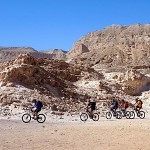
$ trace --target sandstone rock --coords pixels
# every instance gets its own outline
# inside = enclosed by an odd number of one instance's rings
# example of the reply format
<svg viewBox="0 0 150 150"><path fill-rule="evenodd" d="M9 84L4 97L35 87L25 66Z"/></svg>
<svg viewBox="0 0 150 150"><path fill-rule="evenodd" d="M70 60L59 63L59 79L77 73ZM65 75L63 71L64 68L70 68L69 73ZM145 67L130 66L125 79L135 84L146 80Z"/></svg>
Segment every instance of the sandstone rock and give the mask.
<svg viewBox="0 0 150 150"><path fill-rule="evenodd" d="M145 24L143 25L139 24L135 24L133 25L125 26L117 25L113 25L97 31L91 32L84 36L80 39L74 43L73 47L67 54L67 58L72 60L78 62L85 64L88 64L92 66L96 65L100 67L105 68L115 66L123 66L138 65L142 66L143 65L150 65L150 48L149 50L150 44L150 24Z"/></svg>
<svg viewBox="0 0 150 150"><path fill-rule="evenodd" d="M130 95L137 95L146 90L150 90L150 77L147 77L142 74L136 70L130 70L129 72L128 70L124 76L124 78L122 77L123 86L122 88L124 92Z"/></svg>
<svg viewBox="0 0 150 150"><path fill-rule="evenodd" d="M45 106L53 107L54 103L58 106L58 110L62 112L65 111L75 111L79 110L78 105L79 99L84 101L86 95L76 92L74 82L84 79L85 80L95 80L103 78L103 75L95 71L94 69L76 64L70 64L60 60L55 60L41 59L35 58L28 54L24 54L18 56L15 60L8 63L4 63L1 70L0 75L0 80L1 84L5 91L2 95L6 92L7 98L13 99L14 102L20 102L20 105L27 106L23 103L31 103L32 99L36 97L36 98L41 100L45 102ZM56 98L53 102L51 97L55 97ZM2 103L5 101L4 97ZM62 96L65 99L61 99ZM12 89L7 89L10 87ZM17 88L19 90L16 92ZM82 76L86 76L85 78ZM68 100L66 104L67 98Z"/></svg>
<svg viewBox="0 0 150 150"><path fill-rule="evenodd" d="M13 63L14 64L20 64L18 65L24 64L33 65L37 65L38 64L38 60L35 59L35 58L28 54L20 54L15 60Z"/></svg>

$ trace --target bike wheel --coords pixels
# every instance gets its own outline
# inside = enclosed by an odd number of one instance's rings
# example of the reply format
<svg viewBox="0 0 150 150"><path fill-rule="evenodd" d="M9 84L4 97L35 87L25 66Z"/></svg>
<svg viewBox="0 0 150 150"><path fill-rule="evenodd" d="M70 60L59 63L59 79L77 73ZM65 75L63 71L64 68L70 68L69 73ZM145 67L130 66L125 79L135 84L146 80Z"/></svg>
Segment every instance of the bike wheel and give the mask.
<svg viewBox="0 0 150 150"><path fill-rule="evenodd" d="M125 115L127 119L131 119L130 118L131 115L129 111L126 111Z"/></svg>
<svg viewBox="0 0 150 150"><path fill-rule="evenodd" d="M106 117L107 119L111 119L112 117L112 113L110 112L106 112Z"/></svg>
<svg viewBox="0 0 150 150"><path fill-rule="evenodd" d="M22 121L25 123L29 123L31 120L31 115L29 114L24 114L22 117Z"/></svg>
<svg viewBox="0 0 150 150"><path fill-rule="evenodd" d="M118 111L116 113L116 119L121 119L122 117L122 112Z"/></svg>
<svg viewBox="0 0 150 150"><path fill-rule="evenodd" d="M89 118L88 117L87 113L81 113L80 117L81 121L85 121Z"/></svg>
<svg viewBox="0 0 150 150"><path fill-rule="evenodd" d="M142 119L146 118L145 117L145 112L143 111L139 111L138 116L139 117Z"/></svg>
<svg viewBox="0 0 150 150"><path fill-rule="evenodd" d="M130 111L130 119L134 119L135 117L135 112L134 111Z"/></svg>
<svg viewBox="0 0 150 150"><path fill-rule="evenodd" d="M45 122L46 118L47 117L43 114L39 114L37 118L37 120L40 124L41 123Z"/></svg>
<svg viewBox="0 0 150 150"><path fill-rule="evenodd" d="M93 116L92 117L93 121L98 121L99 119L99 115L97 113L93 113Z"/></svg>

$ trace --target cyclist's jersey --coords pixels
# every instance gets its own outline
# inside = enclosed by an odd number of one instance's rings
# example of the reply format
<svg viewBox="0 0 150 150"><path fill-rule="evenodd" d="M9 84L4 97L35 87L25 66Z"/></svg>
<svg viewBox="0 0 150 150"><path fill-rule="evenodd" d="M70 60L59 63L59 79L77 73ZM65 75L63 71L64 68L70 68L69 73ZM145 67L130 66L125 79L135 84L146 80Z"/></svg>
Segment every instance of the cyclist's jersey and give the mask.
<svg viewBox="0 0 150 150"><path fill-rule="evenodd" d="M128 102L122 102L120 106L126 108L128 107Z"/></svg>
<svg viewBox="0 0 150 150"><path fill-rule="evenodd" d="M115 107L118 107L118 103L119 102L115 101L113 103L112 101L112 105Z"/></svg>
<svg viewBox="0 0 150 150"><path fill-rule="evenodd" d="M91 109L94 110L96 109L96 102L89 102L88 107L89 105Z"/></svg>

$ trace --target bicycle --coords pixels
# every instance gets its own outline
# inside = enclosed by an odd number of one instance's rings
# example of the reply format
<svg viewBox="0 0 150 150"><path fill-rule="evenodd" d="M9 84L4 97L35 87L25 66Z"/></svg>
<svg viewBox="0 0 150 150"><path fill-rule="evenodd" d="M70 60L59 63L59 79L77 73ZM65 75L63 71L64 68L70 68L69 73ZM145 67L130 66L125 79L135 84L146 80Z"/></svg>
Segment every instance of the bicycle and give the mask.
<svg viewBox="0 0 150 150"><path fill-rule="evenodd" d="M106 117L107 119L111 119L113 116L117 119L121 119L122 117L122 113L119 111L114 111L114 113L111 109L107 112L106 113Z"/></svg>
<svg viewBox="0 0 150 150"><path fill-rule="evenodd" d="M131 117L130 115L130 119L134 119L135 117L135 113L137 116L138 117L142 119L146 118L145 117L145 112L140 110L135 110L137 109L133 108L133 111L130 111Z"/></svg>
<svg viewBox="0 0 150 150"><path fill-rule="evenodd" d="M92 119L94 121L98 121L99 120L99 116L98 113L94 112L91 116L91 112L86 108L86 111L81 113L80 116L81 121L87 121L88 118Z"/></svg>
<svg viewBox="0 0 150 150"><path fill-rule="evenodd" d="M22 119L23 122L25 123L29 123L31 120L31 118L35 120L37 120L37 122L42 123L44 123L46 119L46 116L43 114L38 114L36 118L33 114L35 112L31 109L33 108L30 108L28 113L23 114Z"/></svg>

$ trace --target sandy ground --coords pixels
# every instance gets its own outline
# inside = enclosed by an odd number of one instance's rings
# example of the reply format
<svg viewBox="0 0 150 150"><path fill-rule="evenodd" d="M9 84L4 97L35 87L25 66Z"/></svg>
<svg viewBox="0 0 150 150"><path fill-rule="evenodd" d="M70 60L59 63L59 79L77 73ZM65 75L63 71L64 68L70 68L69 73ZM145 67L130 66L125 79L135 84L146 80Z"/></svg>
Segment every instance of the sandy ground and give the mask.
<svg viewBox="0 0 150 150"><path fill-rule="evenodd" d="M35 121L31 121L30 123L26 124L19 120L12 120L0 119L0 150L128 150L126 149L135 150L150 150L150 118L144 119L139 119L129 120L125 119L117 120L113 119L111 120L107 120L103 118L98 121L99 122L88 121L84 123L80 121L60 122L50 122L50 121L40 124Z"/></svg>

